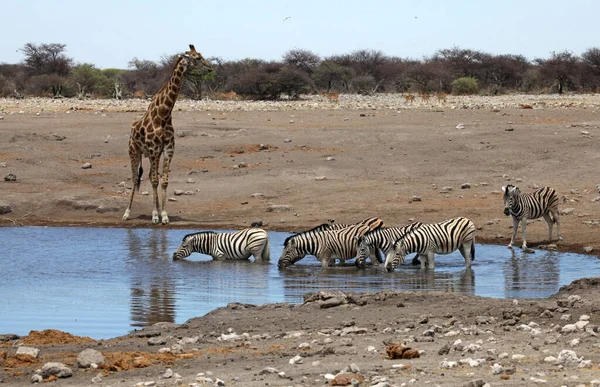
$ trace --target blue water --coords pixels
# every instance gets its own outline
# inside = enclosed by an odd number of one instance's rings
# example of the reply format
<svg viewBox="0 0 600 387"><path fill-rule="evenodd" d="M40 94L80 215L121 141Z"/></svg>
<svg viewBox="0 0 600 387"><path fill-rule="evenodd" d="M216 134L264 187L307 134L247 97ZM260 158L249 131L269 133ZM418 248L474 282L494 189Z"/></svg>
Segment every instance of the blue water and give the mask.
<svg viewBox="0 0 600 387"><path fill-rule="evenodd" d="M186 260L172 262L171 256L184 235L194 230L92 228L22 227L18 228L0 228L0 333L28 334L29 330L55 329L98 339L123 335L136 328L161 321L181 323L231 302L261 304L269 302L301 302L304 293L325 289L338 289L355 291L402 290L439 290L501 298L542 298L557 292L559 287L579 278L600 275L600 260L592 256L551 252L538 250L533 254L525 254L520 249L510 250L503 246L477 245L477 256L470 271L466 269L460 253L436 257L436 270L423 270L408 263L390 274L375 266L359 271L353 266L322 269L315 257L307 257L288 269L281 271L276 266L287 233L271 232L271 263L267 264L240 261L217 262L206 256L194 254Z"/></svg>

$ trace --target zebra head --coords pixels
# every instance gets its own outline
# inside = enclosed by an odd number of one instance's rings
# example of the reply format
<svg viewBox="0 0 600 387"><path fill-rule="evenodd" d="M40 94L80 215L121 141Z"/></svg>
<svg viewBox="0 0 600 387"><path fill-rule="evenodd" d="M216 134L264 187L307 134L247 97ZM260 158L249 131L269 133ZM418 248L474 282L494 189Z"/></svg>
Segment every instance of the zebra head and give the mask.
<svg viewBox="0 0 600 387"><path fill-rule="evenodd" d="M278 262L278 268L282 269L293 264L301 259L305 256L305 252L304 252L299 248L298 243L294 237L287 239L284 243L284 248L282 252L281 256Z"/></svg>
<svg viewBox="0 0 600 387"><path fill-rule="evenodd" d="M355 237L355 241L357 245L357 252L355 264L359 267L364 267L366 258L369 257L371 250L371 245L366 240L363 235L362 237Z"/></svg>
<svg viewBox="0 0 600 387"><path fill-rule="evenodd" d="M193 238L189 236L186 236L180 245L174 253L173 256L173 260L176 260L185 258L191 255L192 251L192 242Z"/></svg>
<svg viewBox="0 0 600 387"><path fill-rule="evenodd" d="M512 185L502 186L502 190L504 193L503 199L504 201L504 214L507 216L511 215L510 214L510 209L513 205L515 197L520 194L520 191L518 187Z"/></svg>
<svg viewBox="0 0 600 387"><path fill-rule="evenodd" d="M403 238L398 240L394 244L394 253L386 256L385 267L388 272L394 271L396 267L400 264L404 264L405 260L406 253L405 242Z"/></svg>

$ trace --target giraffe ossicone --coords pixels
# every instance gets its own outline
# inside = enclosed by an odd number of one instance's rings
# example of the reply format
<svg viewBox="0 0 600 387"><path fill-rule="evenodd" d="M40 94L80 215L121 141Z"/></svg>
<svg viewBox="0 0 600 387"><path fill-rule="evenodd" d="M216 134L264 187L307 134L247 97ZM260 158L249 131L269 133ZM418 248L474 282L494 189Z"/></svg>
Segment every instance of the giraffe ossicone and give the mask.
<svg viewBox="0 0 600 387"><path fill-rule="evenodd" d="M147 157L150 162L150 169L149 176L153 191L154 208L152 212L152 223L156 225L160 222L165 225L169 223L166 207L168 182L168 175L171 161L174 154L175 137L172 122L172 111L178 96L184 76L189 70L199 68L214 71L211 65L200 53L196 51L194 45L189 44L190 50L179 56L168 82L154 95L145 113L141 119L133 123L129 143L129 155L131 164L132 180L134 184L129 197L129 204L123 216L123 220L130 219L131 209L135 193L139 189L143 172L142 163L142 158ZM160 159L163 154L162 174L160 174L161 200L159 200L158 192ZM160 219L158 217L160 207Z"/></svg>

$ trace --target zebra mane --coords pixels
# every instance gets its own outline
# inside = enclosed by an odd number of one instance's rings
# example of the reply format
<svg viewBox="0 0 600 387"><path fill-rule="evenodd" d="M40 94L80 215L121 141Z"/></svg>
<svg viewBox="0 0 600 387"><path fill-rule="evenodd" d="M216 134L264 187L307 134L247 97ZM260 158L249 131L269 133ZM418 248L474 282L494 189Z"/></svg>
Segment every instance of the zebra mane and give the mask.
<svg viewBox="0 0 600 387"><path fill-rule="evenodd" d="M186 241L187 239L198 235L205 234L217 234L213 231L201 231L199 232L188 234L184 236L182 241Z"/></svg>
<svg viewBox="0 0 600 387"><path fill-rule="evenodd" d="M288 244L291 239L297 236L313 232L318 232L322 231L329 230L331 226L331 223L323 223L308 230L307 230L296 233L288 237L284 240L284 247L287 247Z"/></svg>
<svg viewBox="0 0 600 387"><path fill-rule="evenodd" d="M520 193L520 189L518 187L511 184L508 184L505 188L504 192L504 196L508 196L511 192Z"/></svg>

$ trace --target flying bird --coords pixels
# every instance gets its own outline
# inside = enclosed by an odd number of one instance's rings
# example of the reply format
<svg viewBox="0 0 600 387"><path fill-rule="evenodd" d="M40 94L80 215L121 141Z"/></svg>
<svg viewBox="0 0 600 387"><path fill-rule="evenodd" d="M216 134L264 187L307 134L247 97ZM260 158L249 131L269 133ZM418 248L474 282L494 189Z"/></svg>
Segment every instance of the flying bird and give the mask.
<svg viewBox="0 0 600 387"><path fill-rule="evenodd" d="M284 22L292 17L287 17L283 19L283 23Z"/></svg>

